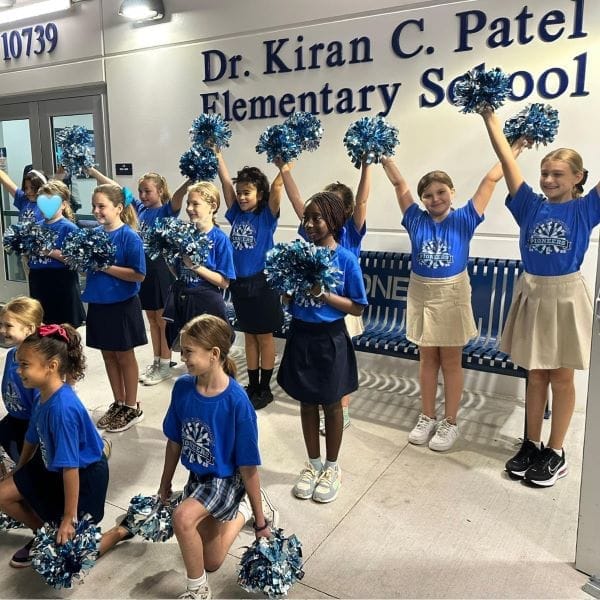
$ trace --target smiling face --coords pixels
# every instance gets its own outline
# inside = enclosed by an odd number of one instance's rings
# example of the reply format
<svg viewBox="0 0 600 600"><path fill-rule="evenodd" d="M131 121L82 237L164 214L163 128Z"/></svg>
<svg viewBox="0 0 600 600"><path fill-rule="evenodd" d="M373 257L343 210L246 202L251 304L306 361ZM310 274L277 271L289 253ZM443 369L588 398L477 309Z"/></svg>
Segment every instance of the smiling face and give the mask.
<svg viewBox="0 0 600 600"><path fill-rule="evenodd" d="M21 344L25 338L32 334L35 328L33 326L24 324L16 318L13 314L8 311L4 311L0 316L0 335L4 340L4 344L11 346L17 346Z"/></svg>
<svg viewBox="0 0 600 600"><path fill-rule="evenodd" d="M160 207L162 203L160 191L156 183L150 179L143 179L138 186L139 199L146 208L155 208Z"/></svg>
<svg viewBox="0 0 600 600"><path fill-rule="evenodd" d="M318 246L325 246L330 245L335 241L332 233L329 229L328 225L319 208L315 203L310 201L305 205L302 223L303 223L309 241Z"/></svg>
<svg viewBox="0 0 600 600"><path fill-rule="evenodd" d="M26 344L17 349L16 358L18 365L17 372L26 388L42 388L46 385L51 374L50 364L43 356L43 355L30 345Z"/></svg>
<svg viewBox="0 0 600 600"><path fill-rule="evenodd" d="M574 189L577 184L581 182L583 174L574 172L571 167L566 161L560 160L548 159L543 162L541 166L540 181L540 186L543 193L549 201L558 203L570 200L574 197Z"/></svg>
<svg viewBox="0 0 600 600"><path fill-rule="evenodd" d="M23 186L23 191L27 197L29 201L34 202L37 200L37 193L33 186L31 181L29 179L25 179Z"/></svg>
<svg viewBox="0 0 600 600"><path fill-rule="evenodd" d="M190 221L196 224L199 229L204 230L212 225L213 221L213 216L216 209L215 203L208 200L201 194L197 192L190 192L187 197L186 204L186 212Z"/></svg>
<svg viewBox="0 0 600 600"><path fill-rule="evenodd" d="M435 180L423 189L421 196L421 200L430 216L435 221L442 221L448 214L451 208L452 201L454 197L454 189L449 187L447 184L436 181Z"/></svg>
<svg viewBox="0 0 600 600"><path fill-rule="evenodd" d="M106 195L100 192L96 192L93 196L92 203L93 208L92 212L98 223L108 229L121 222L120 216L123 209L123 205L119 203L116 207Z"/></svg>
<svg viewBox="0 0 600 600"><path fill-rule="evenodd" d="M200 377L209 373L218 364L219 350L215 348L208 350L194 343L190 337L185 335L181 335L181 358L187 369L189 374L195 376Z"/></svg>
<svg viewBox="0 0 600 600"><path fill-rule="evenodd" d="M238 205L243 212L251 212L256 208L262 197L262 193L258 192L257 187L251 183L236 183L236 193Z"/></svg>

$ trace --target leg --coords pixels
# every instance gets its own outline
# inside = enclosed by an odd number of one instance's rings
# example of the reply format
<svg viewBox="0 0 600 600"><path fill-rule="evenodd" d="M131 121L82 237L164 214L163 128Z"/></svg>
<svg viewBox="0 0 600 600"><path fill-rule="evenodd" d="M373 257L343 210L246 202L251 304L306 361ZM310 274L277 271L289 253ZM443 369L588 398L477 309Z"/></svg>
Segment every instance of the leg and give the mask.
<svg viewBox="0 0 600 600"><path fill-rule="evenodd" d="M126 538L129 534L128 530L118 525L103 533L101 539L99 549L99 556L102 556L115 546Z"/></svg>
<svg viewBox="0 0 600 600"><path fill-rule="evenodd" d="M161 334L157 314L158 311L152 310L146 310L145 313L148 320L150 332L151 342L153 352L153 356L157 357L160 356L161 350Z"/></svg>
<svg viewBox="0 0 600 600"><path fill-rule="evenodd" d="M155 311L158 327L160 334L160 340L159 344L160 352L158 355L164 360L171 360L171 351L168 345L166 335L166 328L167 322L163 318L163 309L158 309L160 310Z"/></svg>
<svg viewBox="0 0 600 600"><path fill-rule="evenodd" d="M342 441L343 433L343 414L341 402L339 401L333 404L323 405L325 421L326 437L326 458L328 462L337 462L338 456Z"/></svg>
<svg viewBox="0 0 600 600"><path fill-rule="evenodd" d="M113 396L116 402L124 402L126 395L122 374L116 352L103 350L101 351ZM137 379L136 381L136 388L137 386Z"/></svg>
<svg viewBox="0 0 600 600"><path fill-rule="evenodd" d="M257 335L253 334L245 333L245 350L247 365L247 370L258 370L259 366L259 344Z"/></svg>
<svg viewBox="0 0 600 600"><path fill-rule="evenodd" d="M261 369L273 370L275 362L275 344L272 332L267 334L257 334L256 336L258 347L259 360L257 363L257 369L260 364Z"/></svg>
<svg viewBox="0 0 600 600"><path fill-rule="evenodd" d="M419 347L420 358L419 367L419 379L421 391L421 395L422 413L430 418L435 418L436 414L435 405L438 383L438 376L441 360L439 347Z"/></svg>
<svg viewBox="0 0 600 600"><path fill-rule="evenodd" d="M549 377L552 390L553 402L553 413L552 417L550 438L548 442L549 447L558 450L562 448L574 409L575 403L574 369L560 368L549 371Z"/></svg>
<svg viewBox="0 0 600 600"><path fill-rule="evenodd" d="M550 371L546 370L535 369L530 371L529 374L526 396L527 434L527 438L535 443L541 441L541 433L548 388L550 381Z"/></svg>
<svg viewBox="0 0 600 600"><path fill-rule="evenodd" d="M43 520L34 512L23 498L15 484L12 475L0 482L0 509L1 511L35 531L43 525Z"/></svg>
<svg viewBox="0 0 600 600"><path fill-rule="evenodd" d="M126 405L132 408L137 408L137 402L138 379L139 371L134 349L130 349L131 350L115 352L116 359L119 367L122 385L124 392L124 401Z"/></svg>
<svg viewBox="0 0 600 600"><path fill-rule="evenodd" d="M462 365L462 347L440 347L440 360L444 383L445 405L445 417L450 423L455 424L460 402L462 396L464 379Z"/></svg>
<svg viewBox="0 0 600 600"><path fill-rule="evenodd" d="M204 567L207 572L213 572L219 569L226 557L229 550L241 531L245 524L245 519L243 515L238 512L233 520L222 522L217 520L210 516L200 522L198 529L203 545L203 553Z"/></svg>
<svg viewBox="0 0 600 600"><path fill-rule="evenodd" d="M319 412L318 405L316 405L301 403L301 421L306 450L310 459L320 459L319 429Z"/></svg>

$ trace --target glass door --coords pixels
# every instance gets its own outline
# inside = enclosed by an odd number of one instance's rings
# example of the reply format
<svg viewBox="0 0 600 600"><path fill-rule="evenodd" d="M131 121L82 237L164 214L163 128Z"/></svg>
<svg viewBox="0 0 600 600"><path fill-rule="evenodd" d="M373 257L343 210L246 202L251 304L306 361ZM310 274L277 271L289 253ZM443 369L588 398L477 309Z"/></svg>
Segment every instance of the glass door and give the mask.
<svg viewBox="0 0 600 600"><path fill-rule="evenodd" d="M56 134L66 127L76 125L85 127L93 136L95 151L95 161L101 171L106 172L107 158L103 95L95 95L0 105L0 167L17 186L21 188L24 172L32 167L45 173L48 178L55 176L63 178L57 157ZM5 253L2 248L2 264L0 301L4 301L16 295L28 293L26 270L20 257ZM91 195L97 181L83 177L75 176L64 180L70 185L77 221L93 221L91 210ZM3 186L0 191L2 219L2 231L18 220L19 213L7 188Z"/></svg>

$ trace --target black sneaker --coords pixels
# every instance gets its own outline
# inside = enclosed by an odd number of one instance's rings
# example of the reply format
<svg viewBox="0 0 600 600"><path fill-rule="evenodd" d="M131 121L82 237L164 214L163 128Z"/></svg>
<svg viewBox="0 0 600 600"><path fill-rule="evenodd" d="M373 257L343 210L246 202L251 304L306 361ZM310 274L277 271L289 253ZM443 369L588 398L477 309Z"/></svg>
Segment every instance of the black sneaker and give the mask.
<svg viewBox="0 0 600 600"><path fill-rule="evenodd" d="M25 546L15 552L11 559L9 563L11 567L18 568L23 568L31 566L32 562L32 558L30 554L31 549L35 540L36 539L31 539Z"/></svg>
<svg viewBox="0 0 600 600"><path fill-rule="evenodd" d="M135 532L130 526L128 522L128 515L126 514L117 522L117 526L126 530L127 532L125 536L120 541L126 541L131 539L135 536Z"/></svg>
<svg viewBox="0 0 600 600"><path fill-rule="evenodd" d="M507 461L504 467L511 477L518 478L523 478L526 472L538 459L541 452L533 442L527 439L525 439L516 455Z"/></svg>
<svg viewBox="0 0 600 600"><path fill-rule="evenodd" d="M561 455L557 454L552 448L543 448L538 459L526 472L523 479L528 483L538 486L547 487L552 486L558 479L567 475L568 469L564 449Z"/></svg>
<svg viewBox="0 0 600 600"><path fill-rule="evenodd" d="M272 402L274 398L271 389L261 389L251 400L251 401L256 411L266 407L270 403Z"/></svg>

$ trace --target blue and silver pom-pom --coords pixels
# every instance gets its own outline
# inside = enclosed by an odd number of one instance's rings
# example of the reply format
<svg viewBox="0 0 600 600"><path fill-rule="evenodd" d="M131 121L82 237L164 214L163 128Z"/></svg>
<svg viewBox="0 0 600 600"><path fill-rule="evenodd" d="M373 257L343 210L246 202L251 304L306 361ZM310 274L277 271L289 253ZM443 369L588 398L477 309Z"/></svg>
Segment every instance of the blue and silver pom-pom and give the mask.
<svg viewBox="0 0 600 600"><path fill-rule="evenodd" d="M240 568L238 576L238 583L245 590L253 593L260 592L265 594L270 598L277 598L286 596L292 585L303 578L304 574L303 569L301 543L295 535L285 538L282 529L272 530L272 536L268 538L262 537L247 548L240 561Z"/></svg>
<svg viewBox="0 0 600 600"><path fill-rule="evenodd" d="M304 240L298 239L287 243L278 243L266 254L265 273L268 284L281 293L285 293L293 296L296 303L302 306L318 306L322 304L322 300L309 293L314 286L320 286L325 290L333 290L339 285L341 278L341 271L332 263L335 252L327 247L317 246Z"/></svg>
<svg viewBox="0 0 600 600"><path fill-rule="evenodd" d="M516 115L508 119L504 126L504 133L510 144L522 137L527 139L530 143L535 145L552 143L557 135L559 123L558 110L547 104L539 103L534 103L528 105Z"/></svg>
<svg viewBox="0 0 600 600"><path fill-rule="evenodd" d="M284 124L294 131L299 140L302 151L314 151L319 147L323 132L323 128L319 119L311 113L305 112L296 112L287 118Z"/></svg>
<svg viewBox="0 0 600 600"><path fill-rule="evenodd" d="M212 240L192 223L183 221L174 217L167 217L156 220L153 226L145 230L143 235L145 251L153 260L161 256L165 259L168 264L174 265L177 260L188 256L194 265L199 266L206 263L213 245Z"/></svg>
<svg viewBox="0 0 600 600"><path fill-rule="evenodd" d="M82 272L97 271L111 266L115 263L116 255L116 247L102 228L99 227L91 229L81 229L68 234L65 238L61 252L66 263L69 268Z"/></svg>
<svg viewBox="0 0 600 600"><path fill-rule="evenodd" d="M172 517L173 511L182 498L181 496L174 497L166 504L162 502L158 496L150 496L136 495L131 499L127 514L125 525L134 535L139 535L148 541L157 542L164 542L171 538L174 534L172 522Z"/></svg>
<svg viewBox="0 0 600 600"><path fill-rule="evenodd" d="M203 146L220 148L229 146L229 141L232 134L229 124L218 114L211 114L203 113L193 121L192 127L189 131L193 146Z"/></svg>
<svg viewBox="0 0 600 600"><path fill-rule="evenodd" d="M4 513L0 511L0 531L14 529L25 528L25 525Z"/></svg>
<svg viewBox="0 0 600 600"><path fill-rule="evenodd" d="M256 149L257 153L267 153L267 162L273 162L276 157L280 157L283 162L287 163L298 157L302 150L301 140L293 129L285 125L275 125L267 128L260 136Z"/></svg>
<svg viewBox="0 0 600 600"><path fill-rule="evenodd" d="M59 157L60 162L72 177L79 175L84 175L83 169L95 166L95 161L94 140L93 133L89 132L85 127L79 126L72 126L64 128L56 133L57 156Z"/></svg>
<svg viewBox="0 0 600 600"><path fill-rule="evenodd" d="M15 223L9 226L4 233L3 240L3 245L6 252L20 255L41 256L56 247L57 237L56 232L35 222L29 220Z"/></svg>
<svg viewBox="0 0 600 600"><path fill-rule="evenodd" d="M478 113L487 108L495 110L503 104L511 90L509 76L497 67L488 71L473 69L468 72L455 83L453 93L453 103L457 106L462 106L461 113Z"/></svg>
<svg viewBox="0 0 600 600"><path fill-rule="evenodd" d="M202 181L210 181L214 180L218 172L218 160L213 150L203 146L194 146L182 154L179 164L181 174L193 182Z"/></svg>
<svg viewBox="0 0 600 600"><path fill-rule="evenodd" d="M58 527L53 525L46 524L38 530L30 553L32 560L32 567L43 577L47 584L55 588L71 588L74 583L81 583L83 578L94 565L98 557L99 545L101 537L100 528L93 523L90 516L86 515L76 525L74 538L62 545L57 544L56 539Z"/></svg>
<svg viewBox="0 0 600 600"><path fill-rule="evenodd" d="M398 129L390 124L381 116L374 117L364 117L351 124L344 136L343 141L347 151L355 167L360 168L362 162L369 164L381 162L382 157L393 155L398 141Z"/></svg>

